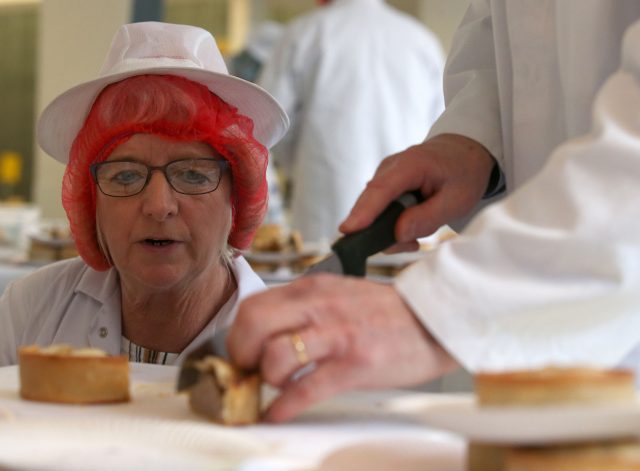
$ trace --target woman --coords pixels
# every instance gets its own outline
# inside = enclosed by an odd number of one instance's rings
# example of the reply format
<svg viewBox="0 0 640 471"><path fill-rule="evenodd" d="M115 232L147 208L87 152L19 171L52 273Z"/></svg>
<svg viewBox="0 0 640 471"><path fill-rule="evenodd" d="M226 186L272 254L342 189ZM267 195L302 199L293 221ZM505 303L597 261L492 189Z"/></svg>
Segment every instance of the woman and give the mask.
<svg viewBox="0 0 640 471"><path fill-rule="evenodd" d="M100 348L111 354L126 353L131 360L166 364L180 361L184 352L232 321L238 301L265 286L235 249L247 248L266 211L267 191L265 176L267 149L285 133L288 119L277 103L257 86L228 75L212 35L197 27L157 23L139 23L123 26L116 34L100 78L75 87L59 96L43 113L38 124L38 142L46 152L67 165L63 183L62 200L81 259L74 259L47 266L8 287L0 302L0 365L15 363L19 345L63 343Z"/></svg>

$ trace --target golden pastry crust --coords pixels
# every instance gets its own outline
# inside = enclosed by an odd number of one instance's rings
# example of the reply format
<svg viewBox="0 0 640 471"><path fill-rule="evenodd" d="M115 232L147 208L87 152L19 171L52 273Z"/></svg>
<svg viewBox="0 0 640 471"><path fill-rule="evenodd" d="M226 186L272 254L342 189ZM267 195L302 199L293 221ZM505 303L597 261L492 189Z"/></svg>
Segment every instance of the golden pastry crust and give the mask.
<svg viewBox="0 0 640 471"><path fill-rule="evenodd" d="M292 230L289 237L289 243L291 247L295 253L301 253L304 249L304 244L303 239L301 233L297 230Z"/></svg>
<svg viewBox="0 0 640 471"><path fill-rule="evenodd" d="M283 251L287 245L287 240L282 226L275 224L264 224L259 226L254 236L251 247L252 251L259 252L279 252Z"/></svg>
<svg viewBox="0 0 640 471"><path fill-rule="evenodd" d="M124 402L129 401L129 364L126 356L109 356L97 349L74 349L67 345L56 345L45 348L34 346L21 347L19 351L20 395L23 399L35 401L76 404L91 404Z"/></svg>
<svg viewBox="0 0 640 471"><path fill-rule="evenodd" d="M293 230L288 233L286 229L277 224L264 224L258 228L254 237L251 248L251 252L255 254L264 253L268 253L281 254L285 255L281 260L275 259L270 262L262 260L257 260L250 256L248 258L249 263L255 271L262 272L271 272L283 267L289 267L295 272L303 271L307 268L323 258L325 255L306 255L304 252L304 244L301 233L297 230Z"/></svg>
<svg viewBox="0 0 640 471"><path fill-rule="evenodd" d="M466 460L466 471L496 471L504 469L504 464L505 454L508 449L506 446L481 443L477 442L470 442L467 447Z"/></svg>
<svg viewBox="0 0 640 471"><path fill-rule="evenodd" d="M475 376L476 401L480 407L541 407L559 404L566 405L578 405L604 403L633 403L636 399L634 372L626 370L606 370L594 368L568 368L550 367L537 370L515 371L500 373L482 373ZM628 440L593 442L585 444L513 447L507 445L471 443L467 455L467 470L472 471L550 471L579 470L584 471L639 470L637 459L640 454L640 449L636 439Z"/></svg>
<svg viewBox="0 0 640 471"><path fill-rule="evenodd" d="M261 388L261 379L258 373L247 373L235 367L221 357L208 356L192 364L201 372L197 383L189 391L189 403L193 411L218 423L229 425L244 425L256 423L260 420Z"/></svg>
<svg viewBox="0 0 640 471"><path fill-rule="evenodd" d="M409 263L398 266L384 265L376 266L371 264L367 265L366 272L368 276L394 277L398 275L406 268L411 264Z"/></svg>
<svg viewBox="0 0 640 471"><path fill-rule="evenodd" d="M636 397L633 372L625 370L604 370L592 368L561 368L551 367L538 370L504 372L506 373L485 373L477 374L474 379L477 402L481 406L530 406L550 404L613 402L627 402L634 401Z"/></svg>
<svg viewBox="0 0 640 471"><path fill-rule="evenodd" d="M629 439L607 442L598 442L558 446L518 448L509 450L506 454L504 464L505 471L623 471L640 470L640 442L636 439Z"/></svg>

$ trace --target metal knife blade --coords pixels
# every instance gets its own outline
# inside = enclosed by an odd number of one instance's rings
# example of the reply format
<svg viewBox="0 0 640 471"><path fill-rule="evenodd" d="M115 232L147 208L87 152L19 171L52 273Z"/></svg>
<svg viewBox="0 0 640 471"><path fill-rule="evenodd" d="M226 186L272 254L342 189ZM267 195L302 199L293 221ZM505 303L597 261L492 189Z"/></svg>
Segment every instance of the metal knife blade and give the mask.
<svg viewBox="0 0 640 471"><path fill-rule="evenodd" d="M208 355L218 356L228 360L229 356L226 347L226 338L228 334L228 328L223 328L217 330L212 337L208 338L196 348L188 354L180 368L176 387L178 392L188 389L195 384L198 380L200 372L194 365L194 363Z"/></svg>
<svg viewBox="0 0 640 471"><path fill-rule="evenodd" d="M331 254L319 262L314 264L305 271L304 275L323 272L328 273L343 274L344 270L341 261L339 257L335 252Z"/></svg>

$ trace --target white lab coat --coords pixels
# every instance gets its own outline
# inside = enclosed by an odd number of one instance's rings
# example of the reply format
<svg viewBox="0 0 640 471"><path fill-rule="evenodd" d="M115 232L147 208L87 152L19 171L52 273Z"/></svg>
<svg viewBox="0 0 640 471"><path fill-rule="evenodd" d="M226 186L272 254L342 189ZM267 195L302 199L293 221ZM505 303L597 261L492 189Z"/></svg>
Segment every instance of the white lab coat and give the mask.
<svg viewBox="0 0 640 471"><path fill-rule="evenodd" d="M435 37L414 19L389 7L381 0L334 0L328 5L298 19L289 25L282 41L262 71L258 83L272 94L284 107L292 122L291 128L283 143L273 150L274 159L293 181L291 224L308 241L333 240L338 233L338 225L346 216L383 158L423 140L430 126L443 109L442 76L444 61L440 45Z"/></svg>
<svg viewBox="0 0 640 471"><path fill-rule="evenodd" d="M501 163L511 195L478 215L457 240L447 243L404 272L396 282L397 289L433 335L465 366L472 371L535 367L553 364L629 365L640 372L637 350L640 342L640 4L637 0L473 1L457 33L445 74L447 109L430 134L452 132L468 135L486 146Z"/></svg>
<svg viewBox="0 0 640 471"><path fill-rule="evenodd" d="M9 285L0 299L0 367L17 363L17 350L19 346L34 344L43 346L64 343L79 347L90 347L99 348L112 355L120 354L122 342L121 331L121 292L116 269L99 272L89 268L79 257L48 265ZM181 354L175 360L176 365L181 363L187 353L221 328L229 326L235 317L240 300L267 288L243 257L236 257L231 267L239 287L226 304L222 306L218 313Z"/></svg>

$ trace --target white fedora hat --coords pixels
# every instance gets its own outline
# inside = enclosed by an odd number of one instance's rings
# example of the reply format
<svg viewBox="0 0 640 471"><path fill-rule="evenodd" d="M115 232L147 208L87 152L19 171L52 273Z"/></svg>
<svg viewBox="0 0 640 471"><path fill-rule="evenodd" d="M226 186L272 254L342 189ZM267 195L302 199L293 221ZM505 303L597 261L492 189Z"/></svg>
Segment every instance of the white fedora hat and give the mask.
<svg viewBox="0 0 640 471"><path fill-rule="evenodd" d="M80 84L59 95L45 109L39 119L36 128L37 141L44 151L63 163L67 164L71 147L99 93L108 85L132 76L147 74L163 74L180 76L204 85L227 103L237 108L239 113L252 119L254 123L254 137L268 148L280 140L289 126L289 119L277 101L263 89L252 83L230 75L213 36L206 30L192 26L153 22L142 22L122 25L114 36L109 52L97 79Z"/></svg>

